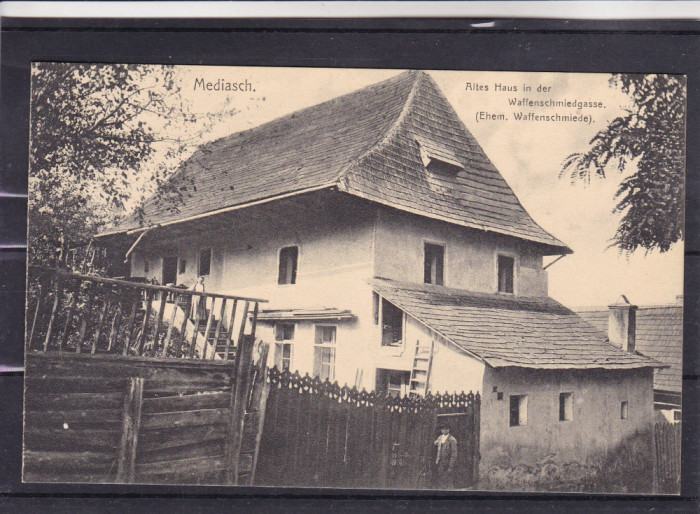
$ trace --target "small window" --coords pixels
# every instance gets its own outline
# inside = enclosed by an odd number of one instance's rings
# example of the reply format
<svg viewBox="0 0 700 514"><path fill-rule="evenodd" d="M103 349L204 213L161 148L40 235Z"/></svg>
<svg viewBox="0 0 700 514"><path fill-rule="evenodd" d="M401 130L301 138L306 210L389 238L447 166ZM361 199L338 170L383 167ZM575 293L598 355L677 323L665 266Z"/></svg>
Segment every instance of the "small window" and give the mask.
<svg viewBox="0 0 700 514"><path fill-rule="evenodd" d="M279 265L278 284L295 284L296 282L298 258L298 246L292 246L290 247L286 247L281 249L279 257Z"/></svg>
<svg viewBox="0 0 700 514"><path fill-rule="evenodd" d="M335 381L335 362L336 350L335 346L336 338L336 327L332 326L317 326L315 336L314 361L314 375L318 376L321 380Z"/></svg>
<svg viewBox="0 0 700 514"><path fill-rule="evenodd" d="M336 334L336 326L316 326L316 344L318 345L331 344L329 345L335 344Z"/></svg>
<svg viewBox="0 0 700 514"><path fill-rule="evenodd" d="M559 398L559 421L571 421L573 417L573 393L570 392L566 393L560 393Z"/></svg>
<svg viewBox="0 0 700 514"><path fill-rule="evenodd" d="M527 407L528 403L527 399L527 395L510 395L510 427L527 425Z"/></svg>
<svg viewBox="0 0 700 514"><path fill-rule="evenodd" d="M515 291L513 287L514 281L514 258L500 255L498 257L498 292L511 294Z"/></svg>
<svg viewBox="0 0 700 514"><path fill-rule="evenodd" d="M623 401L621 402L620 413L620 418L624 420L628 419L628 401Z"/></svg>
<svg viewBox="0 0 700 514"><path fill-rule="evenodd" d="M679 410L674 410L673 413L674 421L681 421L682 419L682 412Z"/></svg>
<svg viewBox="0 0 700 514"><path fill-rule="evenodd" d="M187 260L181 259L179 261L179 266L178 270L179 274L184 274L186 271Z"/></svg>
<svg viewBox="0 0 700 514"><path fill-rule="evenodd" d="M410 381L410 372L406 371L383 369L377 369L377 391L381 394L396 397L403 397L407 395Z"/></svg>
<svg viewBox="0 0 700 514"><path fill-rule="evenodd" d="M439 285L443 285L444 263L444 247L440 245L425 243L424 250L424 283Z"/></svg>
<svg viewBox="0 0 700 514"><path fill-rule="evenodd" d="M403 311L383 298L381 303L382 319L382 346L403 346Z"/></svg>
<svg viewBox="0 0 700 514"><path fill-rule="evenodd" d="M280 324L275 326L275 366L281 370L292 370L292 365L293 343L295 326L292 324Z"/></svg>
<svg viewBox="0 0 700 514"><path fill-rule="evenodd" d="M200 250L199 256L199 260L198 275L205 276L210 274L211 262L211 256L212 252L210 248Z"/></svg>

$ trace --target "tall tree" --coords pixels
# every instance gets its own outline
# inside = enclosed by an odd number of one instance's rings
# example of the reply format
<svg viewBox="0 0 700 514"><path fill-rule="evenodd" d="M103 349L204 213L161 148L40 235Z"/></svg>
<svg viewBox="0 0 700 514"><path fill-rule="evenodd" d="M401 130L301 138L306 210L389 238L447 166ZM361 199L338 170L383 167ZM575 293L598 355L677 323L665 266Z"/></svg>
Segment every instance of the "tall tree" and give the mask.
<svg viewBox="0 0 700 514"><path fill-rule="evenodd" d="M673 244L684 237L685 132L686 108L686 85L684 76L657 75L616 74L610 80L611 87L617 87L630 98L631 102L624 115L617 117L593 137L588 152L572 154L565 159L560 176L568 174L573 182L579 181L590 182L592 177L605 178L612 171L625 172L628 168L633 172L622 181L615 194L616 205L613 212L621 214L621 220L610 245L630 254L638 249L668 251Z"/></svg>
<svg viewBox="0 0 700 514"><path fill-rule="evenodd" d="M157 190L157 194L173 202L186 191L167 191L167 176L215 120L232 112L195 114L182 97L175 68L171 66L40 63L32 68L29 196L29 232L30 258L35 262L49 262L55 248L63 242L73 244L84 241L106 223L134 206L134 194ZM157 162L150 159L157 154Z"/></svg>

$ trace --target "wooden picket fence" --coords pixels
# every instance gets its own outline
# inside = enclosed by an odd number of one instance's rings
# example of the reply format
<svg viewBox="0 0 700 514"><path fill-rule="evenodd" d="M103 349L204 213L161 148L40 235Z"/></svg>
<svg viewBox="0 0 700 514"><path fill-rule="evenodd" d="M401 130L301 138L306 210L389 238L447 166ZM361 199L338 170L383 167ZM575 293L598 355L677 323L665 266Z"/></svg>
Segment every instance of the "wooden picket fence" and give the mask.
<svg viewBox="0 0 700 514"><path fill-rule="evenodd" d="M480 397L478 393L397 398L370 393L286 371L281 372L274 368L269 373L270 389L265 409L265 419L254 485L323 487L404 488L439 488L448 486L436 482L434 466L436 453L434 442L439 433L438 424L448 423L458 441L458 459L454 476L456 488L469 488L478 481L478 464Z"/></svg>
<svg viewBox="0 0 700 514"><path fill-rule="evenodd" d="M267 386L265 381L267 345L257 345L260 354L254 366L254 338L245 336L235 361L221 361L47 352L29 352L26 357L25 376L25 420L23 463L23 480L29 482L208 484L251 484L260 438L260 404Z"/></svg>
<svg viewBox="0 0 700 514"><path fill-rule="evenodd" d="M666 494L678 494L680 490L681 462L681 423L656 423L654 427L654 474L655 492Z"/></svg>
<svg viewBox="0 0 700 514"><path fill-rule="evenodd" d="M234 358L236 344L246 333L254 335L260 303L266 303L264 299L205 292L143 283L75 273L63 269L34 266L29 265L26 318L27 322L26 347L28 351L54 351L78 353L130 355L192 359L230 360Z"/></svg>

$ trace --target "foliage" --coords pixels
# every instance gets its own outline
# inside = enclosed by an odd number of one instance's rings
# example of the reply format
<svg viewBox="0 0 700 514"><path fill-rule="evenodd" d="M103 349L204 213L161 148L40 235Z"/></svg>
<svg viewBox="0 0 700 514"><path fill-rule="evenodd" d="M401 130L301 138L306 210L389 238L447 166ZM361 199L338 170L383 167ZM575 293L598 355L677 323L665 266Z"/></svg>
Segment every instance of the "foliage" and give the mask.
<svg viewBox="0 0 700 514"><path fill-rule="evenodd" d="M169 191L167 178L215 120L233 112L196 114L181 94L176 70L173 66L39 63L32 68L29 203L29 243L32 262L48 264L62 243L73 245L84 243L103 226L133 207L140 195L155 192L157 197L172 204L174 209L187 191Z"/></svg>
<svg viewBox="0 0 700 514"><path fill-rule="evenodd" d="M569 174L573 182L579 180L590 182L592 176L605 178L613 168L622 173L636 165L636 170L622 181L615 194L617 204L613 212L623 214L611 245L629 254L638 249L668 251L672 244L683 239L684 204L686 95L685 78L681 76L617 74L610 79L610 84L629 96L632 102L625 114L616 118L592 138L588 152L572 154L565 159L560 176Z"/></svg>

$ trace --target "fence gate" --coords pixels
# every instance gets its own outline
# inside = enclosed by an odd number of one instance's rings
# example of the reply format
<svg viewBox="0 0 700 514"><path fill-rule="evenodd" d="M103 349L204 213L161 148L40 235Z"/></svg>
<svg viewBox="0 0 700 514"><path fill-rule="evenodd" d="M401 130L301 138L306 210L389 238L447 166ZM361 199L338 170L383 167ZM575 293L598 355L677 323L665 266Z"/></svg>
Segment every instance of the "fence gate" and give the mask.
<svg viewBox="0 0 700 514"><path fill-rule="evenodd" d="M254 485L389 488L424 488L441 487L433 480L436 447L433 443L438 435L438 416L446 416L454 422L459 448L455 487L473 486L477 480L480 394L439 395L422 398L403 398L385 397L330 383L273 368L270 372L270 387Z"/></svg>
<svg viewBox="0 0 700 514"><path fill-rule="evenodd" d="M677 423L673 424L669 423L656 423L654 426L653 449L654 467L654 478L655 492L663 494L676 494L680 493L681 458L681 424Z"/></svg>

